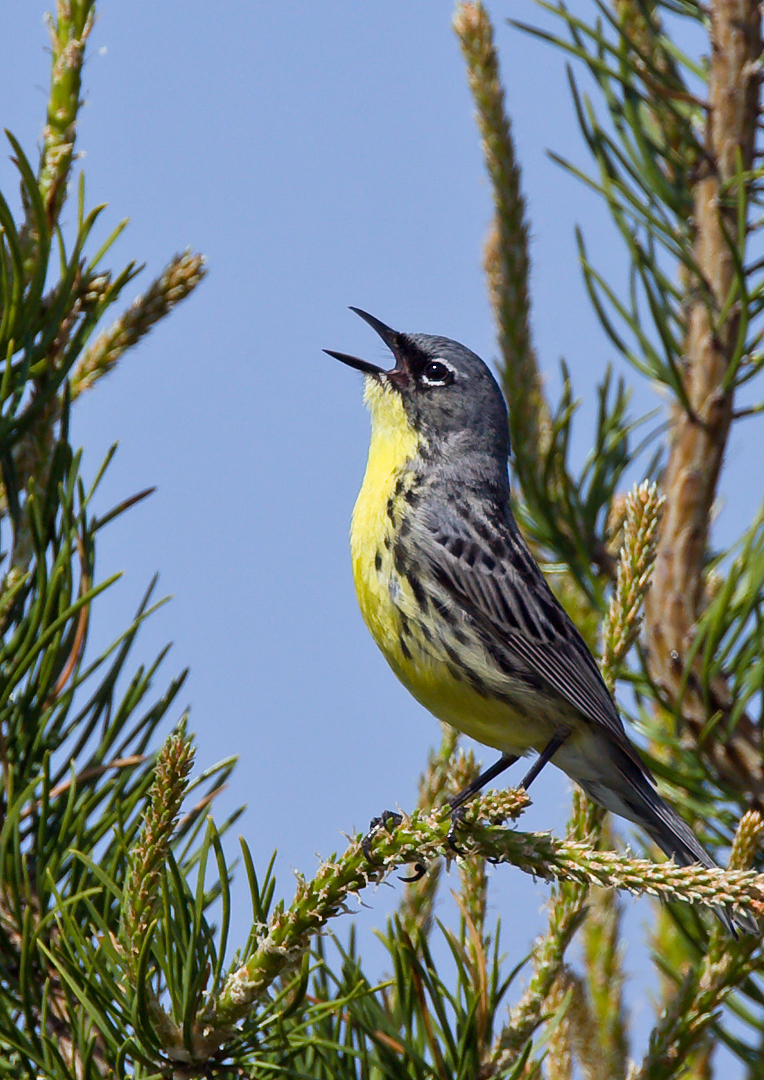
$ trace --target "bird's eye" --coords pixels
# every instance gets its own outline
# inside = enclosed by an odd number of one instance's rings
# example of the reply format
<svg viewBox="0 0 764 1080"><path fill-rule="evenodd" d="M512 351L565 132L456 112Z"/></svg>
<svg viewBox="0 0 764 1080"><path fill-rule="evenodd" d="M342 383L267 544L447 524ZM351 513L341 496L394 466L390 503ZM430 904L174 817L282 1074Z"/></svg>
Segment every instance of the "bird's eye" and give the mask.
<svg viewBox="0 0 764 1080"><path fill-rule="evenodd" d="M422 381L428 385L446 385L453 381L453 371L448 365L438 360L428 361L423 370Z"/></svg>

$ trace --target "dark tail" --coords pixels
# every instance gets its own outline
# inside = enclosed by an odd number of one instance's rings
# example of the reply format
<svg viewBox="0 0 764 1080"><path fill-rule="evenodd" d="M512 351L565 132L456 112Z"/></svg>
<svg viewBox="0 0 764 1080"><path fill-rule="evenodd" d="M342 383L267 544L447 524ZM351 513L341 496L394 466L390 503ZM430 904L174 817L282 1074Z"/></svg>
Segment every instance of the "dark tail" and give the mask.
<svg viewBox="0 0 764 1080"><path fill-rule="evenodd" d="M699 863L708 868L718 868L717 864L699 842L687 824L660 796L646 775L642 775L638 781L633 774L636 770L630 770L630 789L628 804L634 815L633 820L641 825L663 852L680 866L687 866ZM735 911L725 906L715 906L713 910L724 927L736 939L739 931L748 934L759 934L759 928L752 915L744 911ZM639 800L634 795L642 796Z"/></svg>

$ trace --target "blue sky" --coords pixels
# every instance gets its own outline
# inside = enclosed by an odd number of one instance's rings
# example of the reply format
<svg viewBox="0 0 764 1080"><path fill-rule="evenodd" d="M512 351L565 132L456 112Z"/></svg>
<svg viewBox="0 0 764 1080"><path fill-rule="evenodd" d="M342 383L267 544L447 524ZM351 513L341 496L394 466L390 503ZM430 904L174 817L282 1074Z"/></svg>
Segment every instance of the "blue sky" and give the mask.
<svg viewBox="0 0 764 1080"><path fill-rule="evenodd" d="M191 703L200 766L235 753L241 762L217 816L246 801L250 809L239 825L261 867L277 846L281 890L291 895L290 868L307 872L383 808L413 806L418 774L439 728L397 683L364 630L353 594L348 549L349 517L365 464L369 424L361 402L361 378L320 351L331 348L381 360L384 348L347 305L359 305L397 328L456 337L490 361L495 355L494 332L481 271L481 247L492 207L461 56L450 25L451 5L336 1L240 4L103 2L88 51L79 137L89 205L107 201L100 238L125 216L131 223L114 250L112 265L135 259L148 265L126 302L187 245L206 254L210 274L195 294L75 407L72 439L85 447L85 470L93 473L112 441L121 446L103 487L103 506L152 484L158 492L102 535L100 573L125 572L95 613L94 638L103 643L123 630L153 572L160 571L160 591L175 597L143 630L138 651L147 660L172 639L165 678L190 665L183 701ZM587 164L568 96L563 56L504 24L508 15L534 22L543 14L527 1L491 3L531 221L534 339L553 395L558 357L565 356L583 401L573 449L582 461L592 433L593 388L613 354L588 306L575 255L574 224L581 223L597 265L618 280L624 274L619 244L597 199L547 159L547 148ZM49 76L42 5L27 1L5 17L6 56L0 77L3 122L35 159ZM542 925L547 886L501 867L493 904L511 928L511 954L518 960ZM535 789L528 827L562 829L569 801L567 778L548 768ZM736 535L761 499L761 481L727 479L720 537ZM361 941L373 953L372 925L381 925L397 894L381 889L361 916ZM732 472L763 444L755 421L735 435L728 458ZM636 387L635 410L644 411L656 401L650 389L625 372ZM248 909L241 885L233 941L244 937ZM2 190L16 188L6 153L0 163Z"/></svg>

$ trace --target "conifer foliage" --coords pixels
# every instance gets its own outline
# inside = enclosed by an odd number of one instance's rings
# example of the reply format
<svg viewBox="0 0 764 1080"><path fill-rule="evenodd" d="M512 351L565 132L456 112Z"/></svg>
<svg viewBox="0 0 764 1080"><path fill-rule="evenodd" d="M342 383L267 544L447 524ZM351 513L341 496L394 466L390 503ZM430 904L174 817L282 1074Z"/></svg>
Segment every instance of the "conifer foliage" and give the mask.
<svg viewBox="0 0 764 1080"><path fill-rule="evenodd" d="M153 608L150 589L130 626L96 659L87 650L90 613L112 581L97 578L94 559L100 531L147 493L138 493L99 518L90 507L104 468L88 483L68 439L70 410L124 354L203 279L203 258L186 251L129 307L122 300L137 268L106 269L112 240L94 252L89 238L101 208L88 209L84 181L73 169L83 58L95 16L95 0L59 0L51 21L51 91L39 162L8 135L23 198L20 220L0 201L0 1076L45 1078L279 1076L381 1080L386 1077L659 1080L713 1077L715 1045L724 1042L752 1078L764 1077L764 963L757 934L733 940L706 913L721 902L764 914L762 698L764 675L764 508L730 552L714 549L710 521L733 425L764 410L754 394L763 363L764 261L760 257L761 12L755 0L591 0L586 13L545 3L559 30L524 28L570 54L570 90L591 161L588 171L559 162L599 193L623 240L630 285L624 296L600 273L579 236L580 265L593 306L613 347L641 377L661 385L671 406L660 419L629 416L627 388L603 369L592 454L578 470L567 453L576 399L567 369L559 402L548 401L531 334L527 216L491 23L482 3L459 3L453 23L463 51L497 212L484 250L488 287L497 320L499 364L510 405L519 518L559 595L599 655L607 684L631 687L626 699L662 789L729 869L681 868L624 850L603 813L576 794L566 837L523 831L524 791L489 792L468 805L457 857L448 844L447 798L475 776L477 765L449 729L424 767L417 808L327 858L290 898L278 898L271 866L257 871L243 842L241 862L253 903L249 939L228 943L230 868L209 807L234 766L230 760L199 774L184 718L173 711L183 676L155 694L156 667L131 667L134 636ZM623 993L621 891L656 897L653 935L655 1023L646 1055L633 1051ZM404 865L412 877L384 934L390 974L380 986L369 982L351 932L344 945L325 934L350 899ZM524 957L489 918L489 860L550 881L548 928ZM446 859L458 866L457 930L437 924L433 913ZM679 46L688 23L705 34L706 56L686 56ZM439 969L431 945L434 934L444 936L452 961ZM59 224L66 200L74 229Z"/></svg>

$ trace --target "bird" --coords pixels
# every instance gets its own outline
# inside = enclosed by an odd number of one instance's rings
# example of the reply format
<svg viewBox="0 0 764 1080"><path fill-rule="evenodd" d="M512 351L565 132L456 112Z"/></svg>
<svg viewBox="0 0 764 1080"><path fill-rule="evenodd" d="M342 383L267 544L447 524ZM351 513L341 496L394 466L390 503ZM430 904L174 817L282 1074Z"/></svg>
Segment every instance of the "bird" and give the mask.
<svg viewBox="0 0 764 1080"><path fill-rule="evenodd" d="M371 439L365 475L351 518L351 553L354 582L361 613L371 635L400 682L434 716L502 755L451 801L452 813L522 756L538 754L521 785L527 789L548 761L563 771L599 806L641 827L667 856L681 865L717 866L686 823L658 794L654 780L628 736L617 707L584 640L552 592L520 532L512 511L508 467L510 448L507 405L490 368L470 349L446 337L396 331L360 308L350 308L373 328L392 353L395 365L388 370L358 357L332 350L325 353L364 374L364 398L371 415ZM758 930L751 916L719 906L717 914L729 932Z"/></svg>

